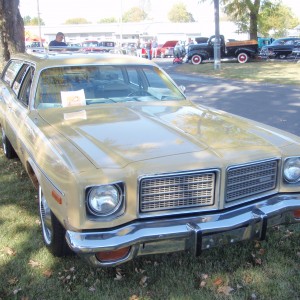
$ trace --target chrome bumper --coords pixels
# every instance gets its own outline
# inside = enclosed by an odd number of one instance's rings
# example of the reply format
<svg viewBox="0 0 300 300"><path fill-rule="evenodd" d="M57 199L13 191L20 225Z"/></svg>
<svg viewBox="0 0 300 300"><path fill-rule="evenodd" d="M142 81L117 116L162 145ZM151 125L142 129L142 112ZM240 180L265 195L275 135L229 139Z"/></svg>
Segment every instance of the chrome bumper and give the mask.
<svg viewBox="0 0 300 300"><path fill-rule="evenodd" d="M295 217L293 213L296 210L300 210L300 194L289 194L287 195L276 195L260 202L242 207L235 207L223 212L202 213L195 216L177 217L154 219L149 220L145 219L136 221L120 228L95 232L82 232L66 231L66 238L71 249L76 253L86 258L89 262L95 266L114 266L130 260L137 256L144 255L190 250L196 255L200 255L201 251L209 248L237 242L244 240L259 239L264 239L266 234L267 228L281 224L300 223L300 219ZM130 253L124 258L116 261L102 262L98 261L95 256L96 252L117 250L131 245Z"/></svg>

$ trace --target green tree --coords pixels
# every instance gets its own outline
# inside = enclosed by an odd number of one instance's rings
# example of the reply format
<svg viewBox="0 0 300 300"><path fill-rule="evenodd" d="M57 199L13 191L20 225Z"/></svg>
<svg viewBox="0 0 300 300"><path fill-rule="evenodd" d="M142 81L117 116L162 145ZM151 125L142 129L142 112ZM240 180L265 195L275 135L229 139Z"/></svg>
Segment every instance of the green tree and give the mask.
<svg viewBox="0 0 300 300"><path fill-rule="evenodd" d="M268 36L270 31L274 32L272 33L273 37L277 38L286 35L288 29L292 29L296 27L300 22L300 20L295 16L290 8L279 3L273 4L269 3L262 6L262 9L259 15L258 26L258 30L262 36Z"/></svg>
<svg viewBox="0 0 300 300"><path fill-rule="evenodd" d="M250 39L257 39L258 21L260 8L263 3L271 2L268 0L222 0L224 11L230 18L233 21L238 25L240 30L245 32L246 30L250 35Z"/></svg>
<svg viewBox="0 0 300 300"><path fill-rule="evenodd" d="M19 0L1 0L0 3L0 69L1 71L5 63L9 60L12 55L16 53L25 51L25 42L24 23L19 10Z"/></svg>
<svg viewBox="0 0 300 300"><path fill-rule="evenodd" d="M70 18L72 19L67 19L65 22L65 24L87 24L92 23L88 21L84 18Z"/></svg>
<svg viewBox="0 0 300 300"><path fill-rule="evenodd" d="M147 15L141 8L137 7L134 7L132 8L123 14L122 19L123 22L138 22L142 21L146 19Z"/></svg>
<svg viewBox="0 0 300 300"><path fill-rule="evenodd" d="M29 16L25 16L23 19L25 27L26 26L36 26L40 24L41 25L45 25L44 21L40 18L36 17L32 18Z"/></svg>
<svg viewBox="0 0 300 300"><path fill-rule="evenodd" d="M172 22L176 23L195 22L195 21L191 13L188 12L185 4L181 2L174 4L168 14L168 19Z"/></svg>
<svg viewBox="0 0 300 300"><path fill-rule="evenodd" d="M274 31L276 36L280 36L284 35L286 30L295 27L299 21L293 15L290 9L282 4L281 0L219 0L224 12L228 15L229 19L237 24L239 30L243 32L249 32L250 36L250 39L257 39L258 32L266 36L270 30ZM200 0L200 2L204 2L208 0Z"/></svg>
<svg viewBox="0 0 300 300"><path fill-rule="evenodd" d="M111 18L105 18L101 19L98 21L96 22L99 23L116 23L117 21L118 20L114 17L109 17Z"/></svg>

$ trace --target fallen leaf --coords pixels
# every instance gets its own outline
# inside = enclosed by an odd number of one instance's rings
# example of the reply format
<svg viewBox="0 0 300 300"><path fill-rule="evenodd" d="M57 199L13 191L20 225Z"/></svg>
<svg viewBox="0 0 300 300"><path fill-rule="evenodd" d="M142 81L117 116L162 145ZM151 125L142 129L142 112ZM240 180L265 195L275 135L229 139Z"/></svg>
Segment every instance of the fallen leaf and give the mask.
<svg viewBox="0 0 300 300"><path fill-rule="evenodd" d="M13 292L14 296L15 295L20 291L23 289L19 288L17 290L16 288Z"/></svg>
<svg viewBox="0 0 300 300"><path fill-rule="evenodd" d="M205 280L208 279L209 275L207 274L201 274L201 278Z"/></svg>
<svg viewBox="0 0 300 300"><path fill-rule="evenodd" d="M137 295L134 295L130 296L129 300L139 300L139 297Z"/></svg>
<svg viewBox="0 0 300 300"><path fill-rule="evenodd" d="M140 281L139 283L142 287L146 287L147 285L146 280L147 282L148 278L147 276L143 276Z"/></svg>
<svg viewBox="0 0 300 300"><path fill-rule="evenodd" d="M255 261L255 262L257 265L261 265L262 264L262 260L260 258L256 258Z"/></svg>
<svg viewBox="0 0 300 300"><path fill-rule="evenodd" d="M117 281L124 279L123 278L123 276L122 275L117 273L115 278L113 279Z"/></svg>
<svg viewBox="0 0 300 300"><path fill-rule="evenodd" d="M30 260L28 264L32 267L36 268L34 267L40 267L41 265L41 263L33 260Z"/></svg>
<svg viewBox="0 0 300 300"><path fill-rule="evenodd" d="M234 291L234 289L232 287L228 286L222 286L220 287L219 287L217 291L219 292L217 293L222 293L228 296L229 296L232 291Z"/></svg>
<svg viewBox="0 0 300 300"><path fill-rule="evenodd" d="M9 247L4 247L2 251L7 254L11 256L15 256L16 255L16 251Z"/></svg>
<svg viewBox="0 0 300 300"><path fill-rule="evenodd" d="M266 250L262 248L257 252L261 255L264 255L266 251Z"/></svg>
<svg viewBox="0 0 300 300"><path fill-rule="evenodd" d="M16 284L18 282L18 278L16 277L12 278L11 277L8 281L9 284L12 285Z"/></svg>
<svg viewBox="0 0 300 300"><path fill-rule="evenodd" d="M143 274L145 271L146 270L135 268L135 272L138 273L139 273Z"/></svg>
<svg viewBox="0 0 300 300"><path fill-rule="evenodd" d="M215 286L219 286L219 285L223 284L223 280L220 278L216 278L218 279L215 279L213 283Z"/></svg>
<svg viewBox="0 0 300 300"><path fill-rule="evenodd" d="M49 278L52 276L53 272L50 270L45 270L43 273L44 277Z"/></svg>
<svg viewBox="0 0 300 300"><path fill-rule="evenodd" d="M200 286L201 288L205 287L207 283L206 284L206 280L205 282L204 280L200 282Z"/></svg>

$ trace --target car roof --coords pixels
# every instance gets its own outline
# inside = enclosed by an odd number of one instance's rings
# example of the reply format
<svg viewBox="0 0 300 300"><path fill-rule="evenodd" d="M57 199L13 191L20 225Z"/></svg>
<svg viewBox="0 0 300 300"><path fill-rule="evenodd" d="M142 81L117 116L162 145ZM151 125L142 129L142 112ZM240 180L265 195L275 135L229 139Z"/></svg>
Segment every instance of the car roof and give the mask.
<svg viewBox="0 0 300 300"><path fill-rule="evenodd" d="M12 59L17 59L29 62L35 65L37 69L41 69L51 67L61 66L80 65L134 65L149 65L156 66L156 64L149 60L132 56L122 55L107 53L79 53L75 52L61 53L56 52L54 53L48 52L50 53L46 53L24 54L18 54L13 56Z"/></svg>

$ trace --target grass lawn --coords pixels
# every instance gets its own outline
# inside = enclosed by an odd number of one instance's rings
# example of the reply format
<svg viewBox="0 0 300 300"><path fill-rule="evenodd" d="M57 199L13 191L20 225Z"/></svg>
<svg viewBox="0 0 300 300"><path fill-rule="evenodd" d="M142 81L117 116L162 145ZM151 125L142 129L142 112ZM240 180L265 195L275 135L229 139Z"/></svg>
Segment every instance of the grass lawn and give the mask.
<svg viewBox="0 0 300 300"><path fill-rule="evenodd" d="M23 300L40 299L116 299L143 300L172 299L176 300L199 299L259 299L288 300L299 299L300 291L300 229L298 225L276 227L268 232L268 241L257 242L251 241L206 251L198 258L188 253L180 253L142 257L116 268L104 269L95 269L89 266L82 260L75 256L62 259L56 258L50 255L42 242L40 221L38 215L38 206L36 194L27 176L18 160L6 160L0 147L0 299L19 299Z"/></svg>
<svg viewBox="0 0 300 300"><path fill-rule="evenodd" d="M236 62L221 62L221 70L214 70L214 62L206 62L200 65L184 64L178 66L178 70L182 72L197 73L205 75L224 78L260 82L267 82L277 84L300 85L300 64L293 61L251 61L244 64L240 64Z"/></svg>

